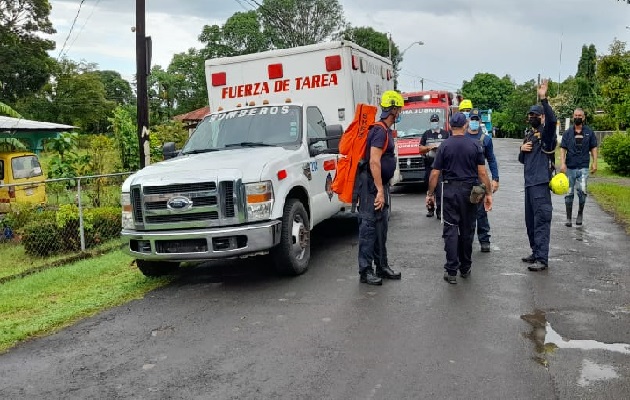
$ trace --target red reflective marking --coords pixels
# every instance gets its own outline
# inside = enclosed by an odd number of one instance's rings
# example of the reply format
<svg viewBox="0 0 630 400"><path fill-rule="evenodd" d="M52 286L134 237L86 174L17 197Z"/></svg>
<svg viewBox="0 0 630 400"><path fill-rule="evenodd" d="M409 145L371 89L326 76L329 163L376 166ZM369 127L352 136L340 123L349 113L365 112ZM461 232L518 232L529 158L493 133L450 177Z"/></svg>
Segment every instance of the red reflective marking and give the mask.
<svg viewBox="0 0 630 400"><path fill-rule="evenodd" d="M212 74L212 86L222 86L226 84L226 75L225 71L220 73L216 73Z"/></svg>
<svg viewBox="0 0 630 400"><path fill-rule="evenodd" d="M325 171L328 171L335 170L336 168L336 164L335 160L326 160L325 162L324 160L323 167Z"/></svg>
<svg viewBox="0 0 630 400"><path fill-rule="evenodd" d="M277 174L278 180L282 180L286 178L287 176L288 175L286 170L279 170Z"/></svg>
<svg viewBox="0 0 630 400"><path fill-rule="evenodd" d="M342 66L341 61L341 57L340 55L337 55L333 56L329 56L325 58L326 68L328 72L340 70Z"/></svg>
<svg viewBox="0 0 630 400"><path fill-rule="evenodd" d="M268 65L268 73L269 79L278 79L283 77L283 66L280 62L276 64L272 64Z"/></svg>

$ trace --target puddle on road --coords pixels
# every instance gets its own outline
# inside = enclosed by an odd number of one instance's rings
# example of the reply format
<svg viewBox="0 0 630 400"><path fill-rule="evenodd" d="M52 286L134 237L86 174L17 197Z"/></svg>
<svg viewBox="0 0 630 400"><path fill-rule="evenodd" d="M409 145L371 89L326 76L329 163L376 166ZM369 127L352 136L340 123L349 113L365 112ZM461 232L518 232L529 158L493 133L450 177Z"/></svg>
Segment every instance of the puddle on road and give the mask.
<svg viewBox="0 0 630 400"><path fill-rule="evenodd" d="M578 385L582 387L588 386L593 383L600 381L609 380L614 379L620 377L619 376L613 367L609 365L601 365L591 361L587 359L583 359L582 366L580 378L578 380Z"/></svg>
<svg viewBox="0 0 630 400"><path fill-rule="evenodd" d="M532 326L532 331L524 334L525 337L533 341L536 347L537 356L533 359L547 368L548 366L547 354L552 353L557 349L601 350L605 350L625 354L630 354L630 344L620 343L606 343L593 340L573 340L564 338L553 329L551 325L546 319L545 311L537 310L532 314L525 314L520 317Z"/></svg>

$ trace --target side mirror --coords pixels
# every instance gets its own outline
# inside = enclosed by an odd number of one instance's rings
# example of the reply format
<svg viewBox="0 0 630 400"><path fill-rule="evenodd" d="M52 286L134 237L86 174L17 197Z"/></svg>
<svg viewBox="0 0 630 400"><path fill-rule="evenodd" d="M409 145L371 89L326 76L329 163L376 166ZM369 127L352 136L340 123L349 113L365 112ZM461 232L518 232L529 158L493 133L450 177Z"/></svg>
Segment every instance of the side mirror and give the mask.
<svg viewBox="0 0 630 400"><path fill-rule="evenodd" d="M343 128L341 124L337 124L333 125L326 126L326 135L328 139L328 145L330 150L335 149L336 153L338 150L340 139L343 134Z"/></svg>
<svg viewBox="0 0 630 400"><path fill-rule="evenodd" d="M163 159L166 160L173 158L179 155L179 153L175 148L175 143L173 142L168 142L163 144Z"/></svg>

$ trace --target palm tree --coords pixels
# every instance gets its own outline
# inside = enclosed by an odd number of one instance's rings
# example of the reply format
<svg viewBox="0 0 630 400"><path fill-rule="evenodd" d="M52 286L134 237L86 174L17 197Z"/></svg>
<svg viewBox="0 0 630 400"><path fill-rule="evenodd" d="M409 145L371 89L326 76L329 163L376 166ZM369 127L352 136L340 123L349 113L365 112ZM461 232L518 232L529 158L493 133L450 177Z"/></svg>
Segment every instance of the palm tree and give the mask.
<svg viewBox="0 0 630 400"><path fill-rule="evenodd" d="M7 116L17 118L22 118L22 116L16 111L9 106L1 102L0 103L0 115L3 116Z"/></svg>

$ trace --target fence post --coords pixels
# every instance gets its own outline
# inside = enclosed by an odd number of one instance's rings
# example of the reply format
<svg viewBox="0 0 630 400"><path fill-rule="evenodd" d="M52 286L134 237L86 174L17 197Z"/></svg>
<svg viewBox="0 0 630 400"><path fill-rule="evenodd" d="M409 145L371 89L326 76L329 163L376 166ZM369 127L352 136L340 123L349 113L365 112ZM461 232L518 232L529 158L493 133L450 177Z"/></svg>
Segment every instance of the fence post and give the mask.
<svg viewBox="0 0 630 400"><path fill-rule="evenodd" d="M79 222L80 226L79 227L80 233L81 251L85 251L85 241L84 228L82 204L81 183L81 178L78 178L78 204L79 218Z"/></svg>

